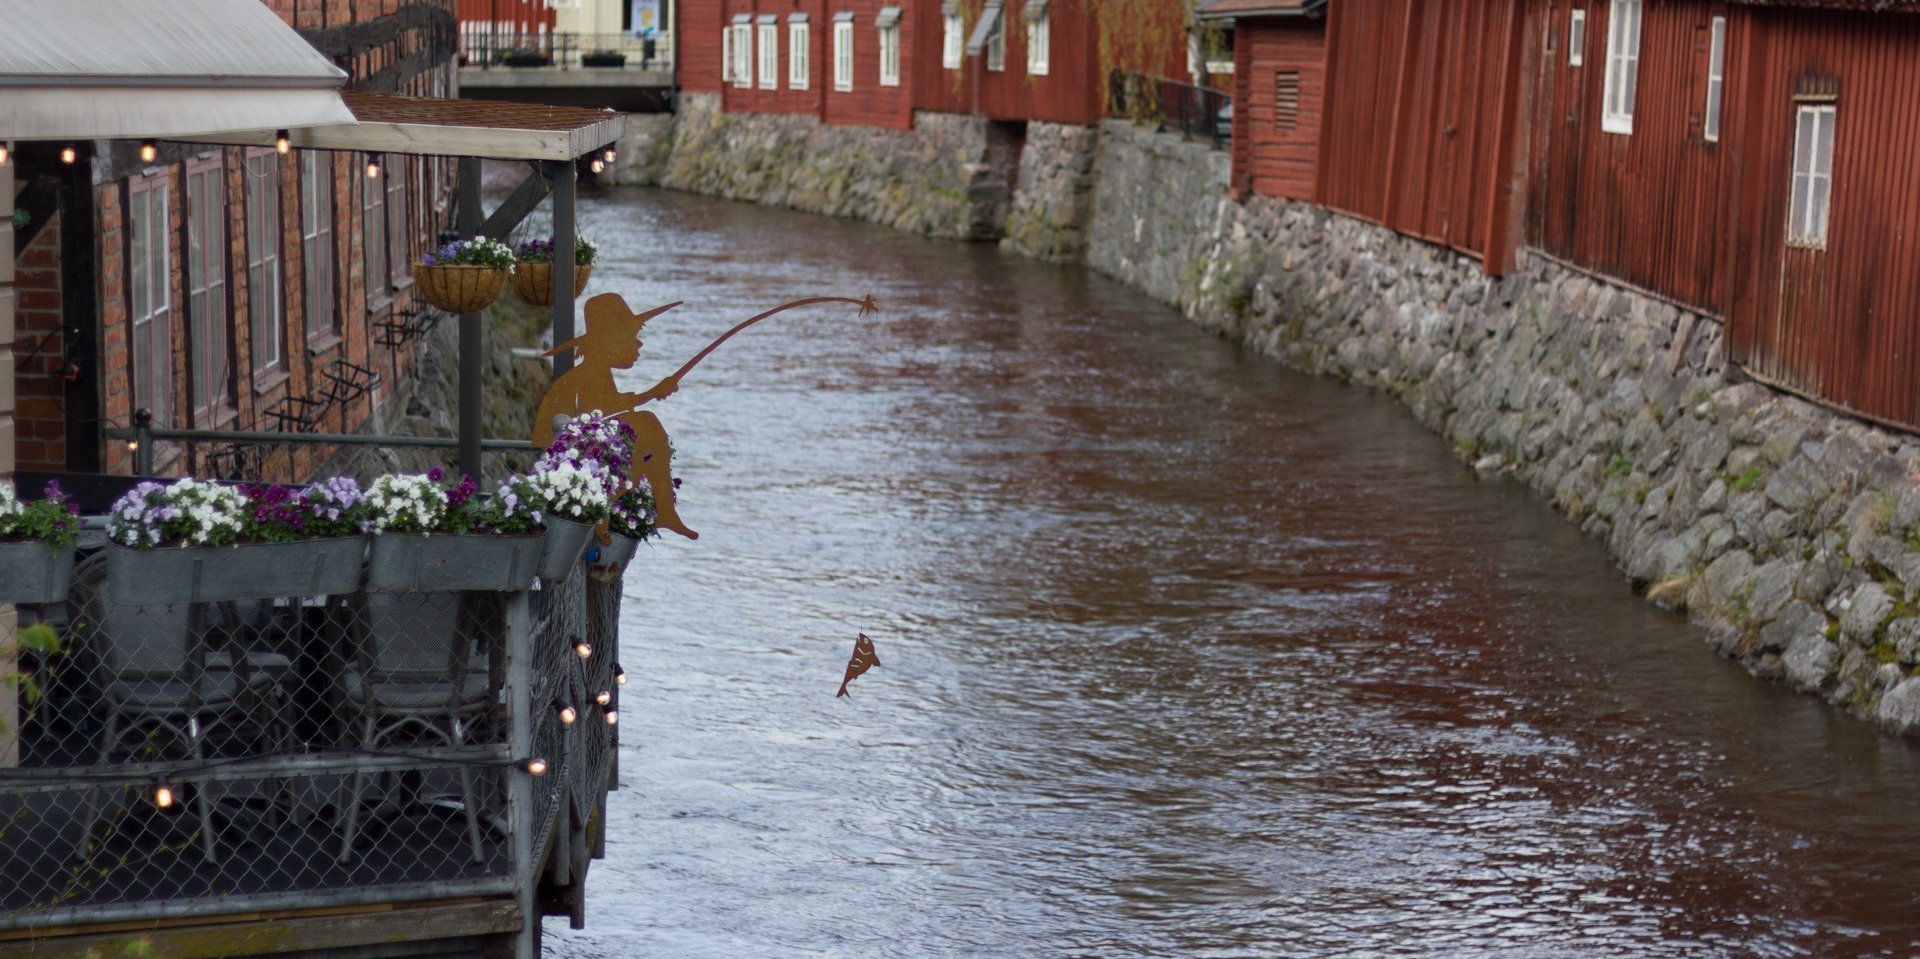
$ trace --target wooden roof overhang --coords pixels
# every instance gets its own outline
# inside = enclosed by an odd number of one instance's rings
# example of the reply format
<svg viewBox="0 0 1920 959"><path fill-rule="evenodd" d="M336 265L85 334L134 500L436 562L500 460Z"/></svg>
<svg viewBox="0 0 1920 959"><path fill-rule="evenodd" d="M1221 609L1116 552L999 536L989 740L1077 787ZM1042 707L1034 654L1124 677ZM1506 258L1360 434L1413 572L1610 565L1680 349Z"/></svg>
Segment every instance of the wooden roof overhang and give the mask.
<svg viewBox="0 0 1920 959"><path fill-rule="evenodd" d="M294 148L535 161L569 162L617 142L624 128L624 117L614 111L478 100L411 97L349 90L340 94L356 122L288 130ZM191 139L233 145L272 146L276 131L265 129Z"/></svg>
<svg viewBox="0 0 1920 959"><path fill-rule="evenodd" d="M1200 21L1220 21L1266 17L1318 17L1323 15L1327 0L1204 0L1195 7L1194 16Z"/></svg>

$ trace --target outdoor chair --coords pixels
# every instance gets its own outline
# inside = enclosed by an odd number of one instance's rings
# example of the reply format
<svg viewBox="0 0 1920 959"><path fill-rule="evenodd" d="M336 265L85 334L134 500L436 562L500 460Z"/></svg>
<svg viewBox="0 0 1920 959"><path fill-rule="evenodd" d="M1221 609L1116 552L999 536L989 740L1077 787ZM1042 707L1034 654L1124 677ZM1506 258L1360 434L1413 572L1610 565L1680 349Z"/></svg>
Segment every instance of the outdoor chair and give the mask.
<svg viewBox="0 0 1920 959"><path fill-rule="evenodd" d="M76 568L74 593L78 600L77 632L92 662L91 678L101 721L97 760L104 767L118 754L146 746L161 754L132 755L133 762L159 758L172 746L197 763L208 759L208 734L217 727L234 728L239 720L252 719L251 727L241 731L257 735L268 749L282 741L286 725L276 711L260 709L277 703L276 683L290 665L286 657L269 652L250 652L234 644L243 632L236 604L116 605L107 601L105 556L95 554ZM190 800L200 821L200 844L207 862L217 861L211 802L203 782ZM82 817L81 854L86 854L102 808L96 791L89 791Z"/></svg>
<svg viewBox="0 0 1920 959"><path fill-rule="evenodd" d="M372 754L408 741L441 743L454 748L468 743L475 722L484 720L494 702L494 684L487 665L493 625L499 618L488 606L493 597L477 593L365 591L351 598L343 609L351 652L340 686L362 750ZM367 773L356 770L343 803L344 821L340 861L349 861L358 831ZM461 765L458 774L471 854L476 863L484 860L480 839L480 818L472 768Z"/></svg>

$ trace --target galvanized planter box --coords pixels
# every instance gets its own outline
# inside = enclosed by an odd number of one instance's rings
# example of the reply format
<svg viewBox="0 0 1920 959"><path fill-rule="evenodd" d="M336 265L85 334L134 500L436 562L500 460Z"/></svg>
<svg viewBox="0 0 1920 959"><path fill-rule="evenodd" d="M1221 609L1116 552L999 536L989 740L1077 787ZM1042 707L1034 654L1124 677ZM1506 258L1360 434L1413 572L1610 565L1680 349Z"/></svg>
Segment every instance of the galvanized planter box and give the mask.
<svg viewBox="0 0 1920 959"><path fill-rule="evenodd" d="M163 547L141 550L116 544L107 545L107 580L109 601L121 605L147 605L208 602L349 593L358 590L367 546L364 535L292 542L213 547Z"/></svg>
<svg viewBox="0 0 1920 959"><path fill-rule="evenodd" d="M547 528L545 550L539 572L542 578L554 583L564 581L582 555L596 525L559 518L549 515L544 519Z"/></svg>
<svg viewBox="0 0 1920 959"><path fill-rule="evenodd" d="M540 567L546 538L543 534L507 535L479 534L409 534L381 533L373 536L366 580L368 588L409 591L450 591L465 590L508 591L528 589Z"/></svg>
<svg viewBox="0 0 1920 959"><path fill-rule="evenodd" d="M612 533L610 537L611 543L599 546L597 557L590 560L593 565L603 567L623 567L634 556L640 541L636 538Z"/></svg>
<svg viewBox="0 0 1920 959"><path fill-rule="evenodd" d="M55 549L37 541L0 543L0 603L33 604L56 603L65 601L71 583L75 552L72 546Z"/></svg>

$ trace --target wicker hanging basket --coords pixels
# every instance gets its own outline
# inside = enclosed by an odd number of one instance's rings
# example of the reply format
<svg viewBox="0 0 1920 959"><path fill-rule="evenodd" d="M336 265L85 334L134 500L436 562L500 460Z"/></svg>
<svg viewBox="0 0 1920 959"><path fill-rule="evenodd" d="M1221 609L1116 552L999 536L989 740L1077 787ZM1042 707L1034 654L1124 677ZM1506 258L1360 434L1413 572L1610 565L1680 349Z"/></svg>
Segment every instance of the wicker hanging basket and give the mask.
<svg viewBox="0 0 1920 959"><path fill-rule="evenodd" d="M550 306L553 301L553 263L546 261L523 261L517 262L515 271L512 276L512 285L517 295L528 304L538 306ZM593 269L592 265L576 265L574 269L574 294L577 298L584 289Z"/></svg>
<svg viewBox="0 0 1920 959"><path fill-rule="evenodd" d="M421 296L437 308L453 314L476 313L484 309L498 297L509 275L507 269L474 265L445 265L429 266L416 263L412 268L414 279Z"/></svg>

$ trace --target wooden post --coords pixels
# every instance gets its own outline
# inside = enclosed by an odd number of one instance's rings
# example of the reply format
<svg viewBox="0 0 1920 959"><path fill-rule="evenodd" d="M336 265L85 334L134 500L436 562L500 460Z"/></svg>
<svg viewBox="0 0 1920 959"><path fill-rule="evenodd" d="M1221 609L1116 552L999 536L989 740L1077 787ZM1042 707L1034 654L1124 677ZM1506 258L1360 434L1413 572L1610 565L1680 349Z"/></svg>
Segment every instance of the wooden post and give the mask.
<svg viewBox="0 0 1920 959"><path fill-rule="evenodd" d="M522 924L515 942L515 959L539 959L541 913L537 897L538 885L537 864L532 861L535 841L534 789L547 787L522 771L508 772L508 805L515 893ZM505 612L506 700L511 757L517 761L532 757L534 717L532 699L534 640L528 593L516 592L507 599ZM552 764L557 757L544 757Z"/></svg>
<svg viewBox="0 0 1920 959"><path fill-rule="evenodd" d="M480 313L464 313L458 319L458 466L461 473L479 480L482 473L481 437L482 433L483 330ZM463 156L459 159L456 212L457 228L463 239L479 235L484 215L481 208L480 187L481 165L479 158Z"/></svg>
<svg viewBox="0 0 1920 959"><path fill-rule="evenodd" d="M552 337L555 344L567 342L575 337L574 252L576 237L575 201L577 190L577 160L551 162L550 169L552 186L553 218L553 271L554 292L552 312ZM553 358L555 376L565 372L574 364L571 353L564 352Z"/></svg>

